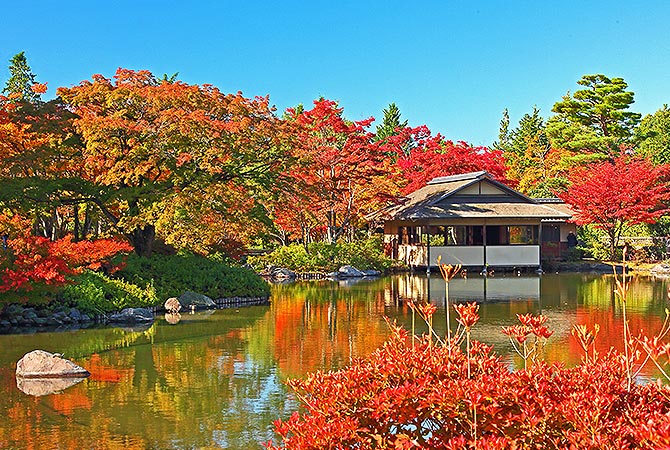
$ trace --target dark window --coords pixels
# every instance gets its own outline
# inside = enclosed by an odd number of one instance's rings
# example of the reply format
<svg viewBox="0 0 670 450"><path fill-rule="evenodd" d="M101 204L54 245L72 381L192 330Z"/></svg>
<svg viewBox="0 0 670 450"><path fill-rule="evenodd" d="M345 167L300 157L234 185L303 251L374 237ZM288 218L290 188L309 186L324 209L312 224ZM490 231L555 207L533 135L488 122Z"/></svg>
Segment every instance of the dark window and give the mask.
<svg viewBox="0 0 670 450"><path fill-rule="evenodd" d="M507 245L507 231L505 226L486 226L486 245Z"/></svg>
<svg viewBox="0 0 670 450"><path fill-rule="evenodd" d="M560 229L559 225L542 225L542 242L556 242L554 243L560 242Z"/></svg>
<svg viewBox="0 0 670 450"><path fill-rule="evenodd" d="M445 226L443 227L437 227L443 230L444 236L442 245L451 246L479 246L483 245L483 226Z"/></svg>

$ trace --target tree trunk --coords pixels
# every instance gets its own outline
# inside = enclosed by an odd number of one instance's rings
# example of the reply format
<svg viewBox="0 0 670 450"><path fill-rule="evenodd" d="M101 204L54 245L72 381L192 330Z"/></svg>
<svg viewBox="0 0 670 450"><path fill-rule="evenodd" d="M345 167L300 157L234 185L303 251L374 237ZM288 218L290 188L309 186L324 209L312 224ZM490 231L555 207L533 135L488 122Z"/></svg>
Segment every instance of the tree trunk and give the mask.
<svg viewBox="0 0 670 450"><path fill-rule="evenodd" d="M134 248L136 254L143 257L149 257L152 255L153 245L155 238L155 227L152 225L147 225L142 228L138 227L128 236Z"/></svg>
<svg viewBox="0 0 670 450"><path fill-rule="evenodd" d="M616 247L618 242L616 230L612 229L609 233L610 241L610 257L612 261L616 261Z"/></svg>
<svg viewBox="0 0 670 450"><path fill-rule="evenodd" d="M79 205L74 203L73 208L73 216L74 220L73 231L73 238L74 242L78 242L81 240L80 237L80 230L79 209Z"/></svg>
<svg viewBox="0 0 670 450"><path fill-rule="evenodd" d="M86 239L88 234L91 232L92 224L92 215L91 208L88 202L86 205L84 215L84 221L81 236L82 239Z"/></svg>

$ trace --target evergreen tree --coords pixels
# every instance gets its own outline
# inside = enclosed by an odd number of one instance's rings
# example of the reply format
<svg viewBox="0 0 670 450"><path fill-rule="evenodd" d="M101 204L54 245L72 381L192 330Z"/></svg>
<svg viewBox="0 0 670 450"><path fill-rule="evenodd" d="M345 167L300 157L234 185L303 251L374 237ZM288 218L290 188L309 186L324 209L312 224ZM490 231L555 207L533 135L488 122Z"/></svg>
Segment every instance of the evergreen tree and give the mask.
<svg viewBox="0 0 670 450"><path fill-rule="evenodd" d="M517 127L509 132L509 117L506 110L503 115L499 137L500 141L493 145L503 152L507 170L506 177L516 183L516 189L525 194L532 197L554 197L557 191L561 191L567 182L565 176L569 152L552 149L547 133L546 122L540 114L540 110L534 106L532 113L525 114L521 119Z"/></svg>
<svg viewBox="0 0 670 450"><path fill-rule="evenodd" d="M640 155L651 160L655 164L666 164L670 163L670 110L667 104L653 114L648 115L643 118L636 132L636 138L639 143L637 151Z"/></svg>
<svg viewBox="0 0 670 450"><path fill-rule="evenodd" d="M34 104L40 101L40 94L33 90L33 86L37 84L35 77L31 70L24 52L20 52L12 57L9 68L10 76L6 83L2 93L8 96L12 94L19 94L18 100L29 102Z"/></svg>
<svg viewBox="0 0 670 450"><path fill-rule="evenodd" d="M503 111L503 116L500 122L499 135L498 140L492 144L492 148L503 151L504 152L508 149L510 136L509 129L510 122L509 113L507 107Z"/></svg>
<svg viewBox="0 0 670 450"><path fill-rule="evenodd" d="M573 96L568 92L562 101L556 103L551 111L557 114L548 121L548 131L554 148L560 147L610 159L616 157L622 149L630 146L635 128L639 122L641 115L628 110L634 99L634 93L626 90L629 85L621 78L610 78L601 74L584 75L577 83L587 88L576 91Z"/></svg>
<svg viewBox="0 0 670 450"><path fill-rule="evenodd" d="M382 122L376 129L376 135L375 140L382 141L391 136L398 134L398 129L406 127L408 123L407 120L401 122L401 114L396 104L391 102L387 108L383 110L384 117Z"/></svg>

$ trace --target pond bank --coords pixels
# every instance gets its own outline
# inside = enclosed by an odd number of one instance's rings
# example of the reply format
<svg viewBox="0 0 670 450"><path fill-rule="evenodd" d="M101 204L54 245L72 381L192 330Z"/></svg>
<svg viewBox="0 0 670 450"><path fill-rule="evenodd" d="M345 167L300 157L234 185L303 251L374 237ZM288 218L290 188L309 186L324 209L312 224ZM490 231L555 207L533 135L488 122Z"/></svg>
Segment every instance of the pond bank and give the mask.
<svg viewBox="0 0 670 450"><path fill-rule="evenodd" d="M0 334L29 333L48 331L62 331L82 329L98 326L124 326L153 322L157 314L167 312L163 306L155 306L144 308L126 308L122 310L104 314L87 314L74 307L61 305L54 307L25 306L18 304L8 304L0 313ZM221 309L269 304L271 298L267 297L229 297L217 299L208 307L194 307L183 310Z"/></svg>

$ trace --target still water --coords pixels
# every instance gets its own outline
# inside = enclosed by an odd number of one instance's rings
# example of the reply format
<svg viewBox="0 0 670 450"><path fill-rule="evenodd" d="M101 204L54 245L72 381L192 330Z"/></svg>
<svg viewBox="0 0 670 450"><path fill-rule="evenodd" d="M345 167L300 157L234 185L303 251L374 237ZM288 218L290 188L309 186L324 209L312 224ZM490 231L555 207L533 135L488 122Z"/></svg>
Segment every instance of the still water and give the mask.
<svg viewBox="0 0 670 450"><path fill-rule="evenodd" d="M283 383L287 378L299 377L313 370L340 368L354 358L368 354L385 341L389 331L383 317L387 316L410 328L412 315L405 300L430 298L440 308L436 314L435 326L439 334L445 331L444 284L439 276L403 275L356 282L307 282L273 286L271 305L185 314L177 325L169 325L162 317L146 329L101 328L72 331L0 336L0 448L21 449L204 449L208 448L257 449L273 437L272 420L288 417L299 405ZM517 323L516 313L541 312L549 317L549 327L554 330L546 352L547 359L573 364L580 362L579 348L569 334L573 323L600 324L599 347L619 346L622 331L621 308L614 296L612 276L565 274L557 275L455 279L450 286L451 301L479 301L481 320L473 331L475 338L493 345L513 365L520 365L500 327ZM17 360L35 348L63 354L92 372L91 377L54 395L30 396L18 388L14 373ZM661 327L665 316L668 282L640 276L632 284L627 309L632 331L644 330L650 335Z"/></svg>

